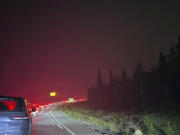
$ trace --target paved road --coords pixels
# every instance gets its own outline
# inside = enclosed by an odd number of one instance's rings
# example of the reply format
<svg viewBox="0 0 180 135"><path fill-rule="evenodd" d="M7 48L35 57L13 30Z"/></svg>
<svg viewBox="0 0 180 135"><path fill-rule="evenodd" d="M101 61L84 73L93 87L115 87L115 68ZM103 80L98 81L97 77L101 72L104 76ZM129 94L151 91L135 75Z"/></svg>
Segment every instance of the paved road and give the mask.
<svg viewBox="0 0 180 135"><path fill-rule="evenodd" d="M40 112L34 119L33 117L33 126L32 135L71 135L69 134L60 127L53 118L50 117L49 112L48 112L42 111L44 112Z"/></svg>
<svg viewBox="0 0 180 135"><path fill-rule="evenodd" d="M34 119L33 117L33 128L32 135L101 135L91 130L84 125L83 125L78 121L72 119L62 113L58 111L54 111L50 110L51 111L43 111L38 114Z"/></svg>

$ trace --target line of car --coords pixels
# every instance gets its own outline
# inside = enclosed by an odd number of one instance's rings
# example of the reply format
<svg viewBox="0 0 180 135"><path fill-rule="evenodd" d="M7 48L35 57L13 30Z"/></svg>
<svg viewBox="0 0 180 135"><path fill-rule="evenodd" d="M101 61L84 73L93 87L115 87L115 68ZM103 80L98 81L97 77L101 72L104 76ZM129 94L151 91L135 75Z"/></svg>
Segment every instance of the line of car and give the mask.
<svg viewBox="0 0 180 135"><path fill-rule="evenodd" d="M28 112L28 111L23 98L19 97L0 97L0 134L7 135L7 134L16 135L31 135L32 127L32 119Z"/></svg>
<svg viewBox="0 0 180 135"><path fill-rule="evenodd" d="M37 104L30 104L26 102L28 101L21 97L10 97L0 96L0 135L31 135L32 129L32 117L36 117L40 111L44 109L44 106Z"/></svg>

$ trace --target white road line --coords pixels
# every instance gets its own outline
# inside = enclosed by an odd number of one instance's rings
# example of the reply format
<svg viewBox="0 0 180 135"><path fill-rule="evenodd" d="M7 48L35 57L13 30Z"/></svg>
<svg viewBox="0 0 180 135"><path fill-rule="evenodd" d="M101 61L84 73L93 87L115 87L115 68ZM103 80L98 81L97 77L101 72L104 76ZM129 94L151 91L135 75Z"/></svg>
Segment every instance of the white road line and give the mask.
<svg viewBox="0 0 180 135"><path fill-rule="evenodd" d="M52 118L51 119L54 123L55 120Z"/></svg>
<svg viewBox="0 0 180 135"><path fill-rule="evenodd" d="M77 135L69 129L58 120L54 115L50 109L50 112L51 116L55 119L58 124L59 124L65 129L72 135Z"/></svg>
<svg viewBox="0 0 180 135"><path fill-rule="evenodd" d="M63 127L59 124L56 125L61 129L63 129Z"/></svg>

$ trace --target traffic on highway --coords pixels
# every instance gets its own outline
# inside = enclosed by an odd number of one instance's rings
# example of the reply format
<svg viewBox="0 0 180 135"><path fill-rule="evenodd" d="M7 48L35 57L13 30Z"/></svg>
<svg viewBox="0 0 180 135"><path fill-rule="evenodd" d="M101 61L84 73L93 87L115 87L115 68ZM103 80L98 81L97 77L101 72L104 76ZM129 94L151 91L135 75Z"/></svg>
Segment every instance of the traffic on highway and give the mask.
<svg viewBox="0 0 180 135"><path fill-rule="evenodd" d="M31 135L32 125L32 120L31 116L28 112L23 98L7 97L0 97L0 134L3 135L9 135L7 134L14 135Z"/></svg>
<svg viewBox="0 0 180 135"><path fill-rule="evenodd" d="M24 99L21 97L9 97L1 96L0 99L0 135L101 135L97 133L96 132L89 129L84 125L80 122L70 118L66 115L56 110L56 104L52 103L44 105L36 104L29 103L26 99ZM71 101L65 101L62 103L67 103Z"/></svg>
<svg viewBox="0 0 180 135"><path fill-rule="evenodd" d="M0 0L0 135L180 135L180 5L180 0L151 0L147 1L145 0Z"/></svg>

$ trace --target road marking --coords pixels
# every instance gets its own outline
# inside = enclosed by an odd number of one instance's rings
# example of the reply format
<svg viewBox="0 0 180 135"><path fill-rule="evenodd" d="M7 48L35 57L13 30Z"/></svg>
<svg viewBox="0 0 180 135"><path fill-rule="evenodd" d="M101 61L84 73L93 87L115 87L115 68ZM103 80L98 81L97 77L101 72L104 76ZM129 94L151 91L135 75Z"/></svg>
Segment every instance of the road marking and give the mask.
<svg viewBox="0 0 180 135"><path fill-rule="evenodd" d="M52 118L51 119L54 123L55 120Z"/></svg>
<svg viewBox="0 0 180 135"><path fill-rule="evenodd" d="M59 124L57 124L58 127L62 129L64 128Z"/></svg>
<svg viewBox="0 0 180 135"><path fill-rule="evenodd" d="M65 129L72 135L77 135L69 129L58 120L54 115L50 109L50 112L51 116L55 119L53 120L57 120L55 121L59 124Z"/></svg>

